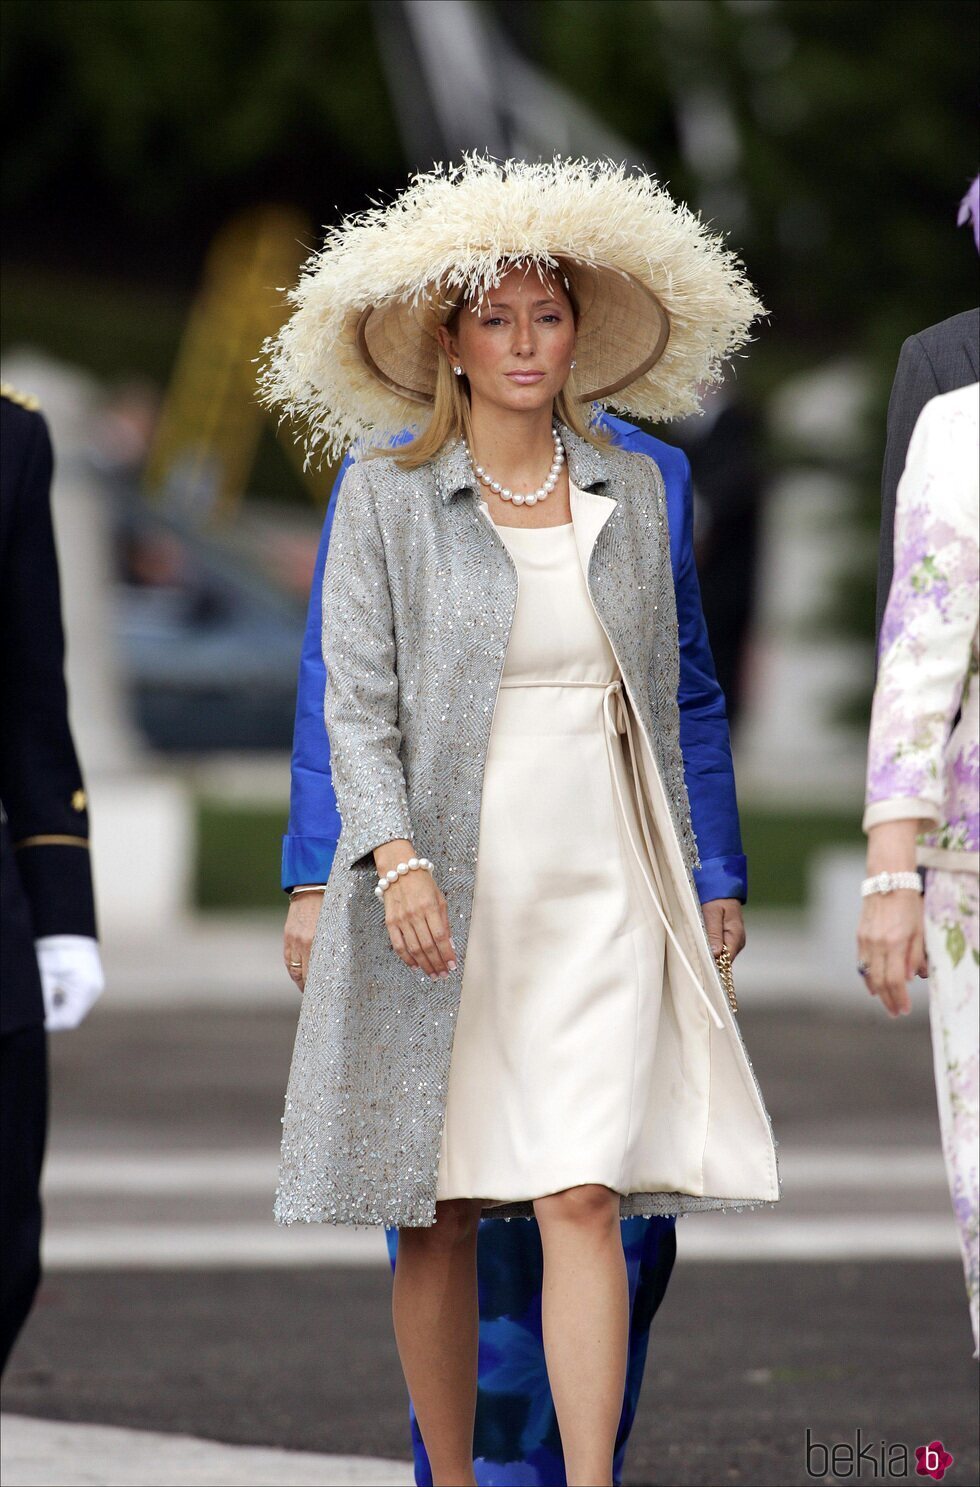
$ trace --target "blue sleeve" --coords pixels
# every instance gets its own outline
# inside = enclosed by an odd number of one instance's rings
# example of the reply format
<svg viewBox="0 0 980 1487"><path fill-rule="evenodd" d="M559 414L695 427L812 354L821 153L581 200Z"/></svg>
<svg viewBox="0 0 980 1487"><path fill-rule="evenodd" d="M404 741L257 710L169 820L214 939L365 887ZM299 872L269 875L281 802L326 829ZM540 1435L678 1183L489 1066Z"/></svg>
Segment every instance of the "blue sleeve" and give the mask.
<svg viewBox="0 0 980 1487"><path fill-rule="evenodd" d="M680 648L680 678L678 694L681 749L701 867L693 873L700 903L723 897L747 901L747 863L742 848L730 737L724 693L717 679L703 612L693 544L693 495L690 464L682 450L671 450L680 467L676 489L679 496L675 572L675 586Z"/></svg>
<svg viewBox="0 0 980 1487"><path fill-rule="evenodd" d="M284 890L303 883L325 883L330 870L341 826L331 779L329 742L324 719L325 666L322 653L322 593L324 570L337 493L350 459L345 456L331 493L316 558L299 667L292 755L289 820L283 842L281 881Z"/></svg>
<svg viewBox="0 0 980 1487"><path fill-rule="evenodd" d="M707 633L694 554L693 527L693 491L690 463L683 451L606 412L602 416L618 445L645 453L658 464L665 482L679 634L680 668L678 695L681 747L692 820L702 866L693 873L700 903L723 897L747 901L747 863L742 848L730 738L724 694L717 679Z"/></svg>

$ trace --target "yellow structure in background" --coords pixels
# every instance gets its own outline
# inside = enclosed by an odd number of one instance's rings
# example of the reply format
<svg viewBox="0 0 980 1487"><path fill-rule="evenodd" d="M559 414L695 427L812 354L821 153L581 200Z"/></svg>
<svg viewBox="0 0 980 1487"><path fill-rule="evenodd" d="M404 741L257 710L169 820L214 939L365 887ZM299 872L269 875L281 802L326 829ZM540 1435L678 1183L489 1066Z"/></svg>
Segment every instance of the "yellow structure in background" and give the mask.
<svg viewBox="0 0 980 1487"><path fill-rule="evenodd" d="M144 471L143 484L148 495L169 500L204 524L232 517L247 488L263 427L269 415L255 400L255 361L265 337L277 331L290 312L280 286L294 283L309 251L311 224L304 214L283 207L262 207L239 214L217 235L207 256L202 285L188 319ZM316 501L325 507L335 471L302 471L303 457L285 422L278 431L282 445Z"/></svg>

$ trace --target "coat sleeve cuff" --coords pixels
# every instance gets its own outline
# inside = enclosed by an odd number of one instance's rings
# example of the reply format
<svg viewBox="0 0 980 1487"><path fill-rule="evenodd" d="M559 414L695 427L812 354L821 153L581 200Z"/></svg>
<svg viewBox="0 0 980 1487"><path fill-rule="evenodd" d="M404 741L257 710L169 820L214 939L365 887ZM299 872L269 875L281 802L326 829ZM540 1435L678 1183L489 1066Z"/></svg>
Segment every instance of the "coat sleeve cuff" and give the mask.
<svg viewBox="0 0 980 1487"><path fill-rule="evenodd" d="M747 900L747 861L744 854L733 854L727 856L704 859L699 869L695 869L693 874L699 902L703 904L718 898L734 898L745 904Z"/></svg>
<svg viewBox="0 0 980 1487"><path fill-rule="evenodd" d="M886 822L898 820L915 820L921 830L942 824L942 815L938 806L928 799L919 797L897 797L892 799L877 801L866 806L862 822L862 831L866 833L874 826Z"/></svg>
<svg viewBox="0 0 980 1487"><path fill-rule="evenodd" d="M283 838L281 886L287 892L299 884L326 883L337 847L337 837L320 837L286 834Z"/></svg>
<svg viewBox="0 0 980 1487"><path fill-rule="evenodd" d="M346 831L342 829L337 848L349 869L376 872L373 854L375 848L391 840L405 840L411 842L419 855L424 855L424 847L420 852L416 847L414 831L407 812L379 822L359 826L357 830Z"/></svg>

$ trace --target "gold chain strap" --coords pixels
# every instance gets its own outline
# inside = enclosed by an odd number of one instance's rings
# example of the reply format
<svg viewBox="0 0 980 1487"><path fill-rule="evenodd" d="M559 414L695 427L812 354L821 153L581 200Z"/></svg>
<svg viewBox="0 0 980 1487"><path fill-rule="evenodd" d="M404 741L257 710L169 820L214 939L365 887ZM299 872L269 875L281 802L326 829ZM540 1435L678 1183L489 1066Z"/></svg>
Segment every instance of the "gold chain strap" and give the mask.
<svg viewBox="0 0 980 1487"><path fill-rule="evenodd" d="M732 1012L737 1014L738 1008L733 978L731 954L726 945L715 958Z"/></svg>

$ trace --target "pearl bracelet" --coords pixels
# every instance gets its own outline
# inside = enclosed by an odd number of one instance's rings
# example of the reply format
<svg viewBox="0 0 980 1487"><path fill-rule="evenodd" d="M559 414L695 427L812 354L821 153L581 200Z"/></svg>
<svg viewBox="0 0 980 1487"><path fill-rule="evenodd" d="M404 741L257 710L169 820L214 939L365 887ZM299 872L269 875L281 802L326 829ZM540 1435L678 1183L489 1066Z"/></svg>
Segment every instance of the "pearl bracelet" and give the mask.
<svg viewBox="0 0 980 1487"><path fill-rule="evenodd" d="M411 870L421 868L434 872L434 865L426 858L411 857L407 862L402 862L386 874L379 877L378 884L373 892L381 899L391 884Z"/></svg>
<svg viewBox="0 0 980 1487"><path fill-rule="evenodd" d="M896 889L911 889L923 893L923 885L919 872L896 872L892 873L885 871L864 880L861 889L862 897L880 893L889 893Z"/></svg>

